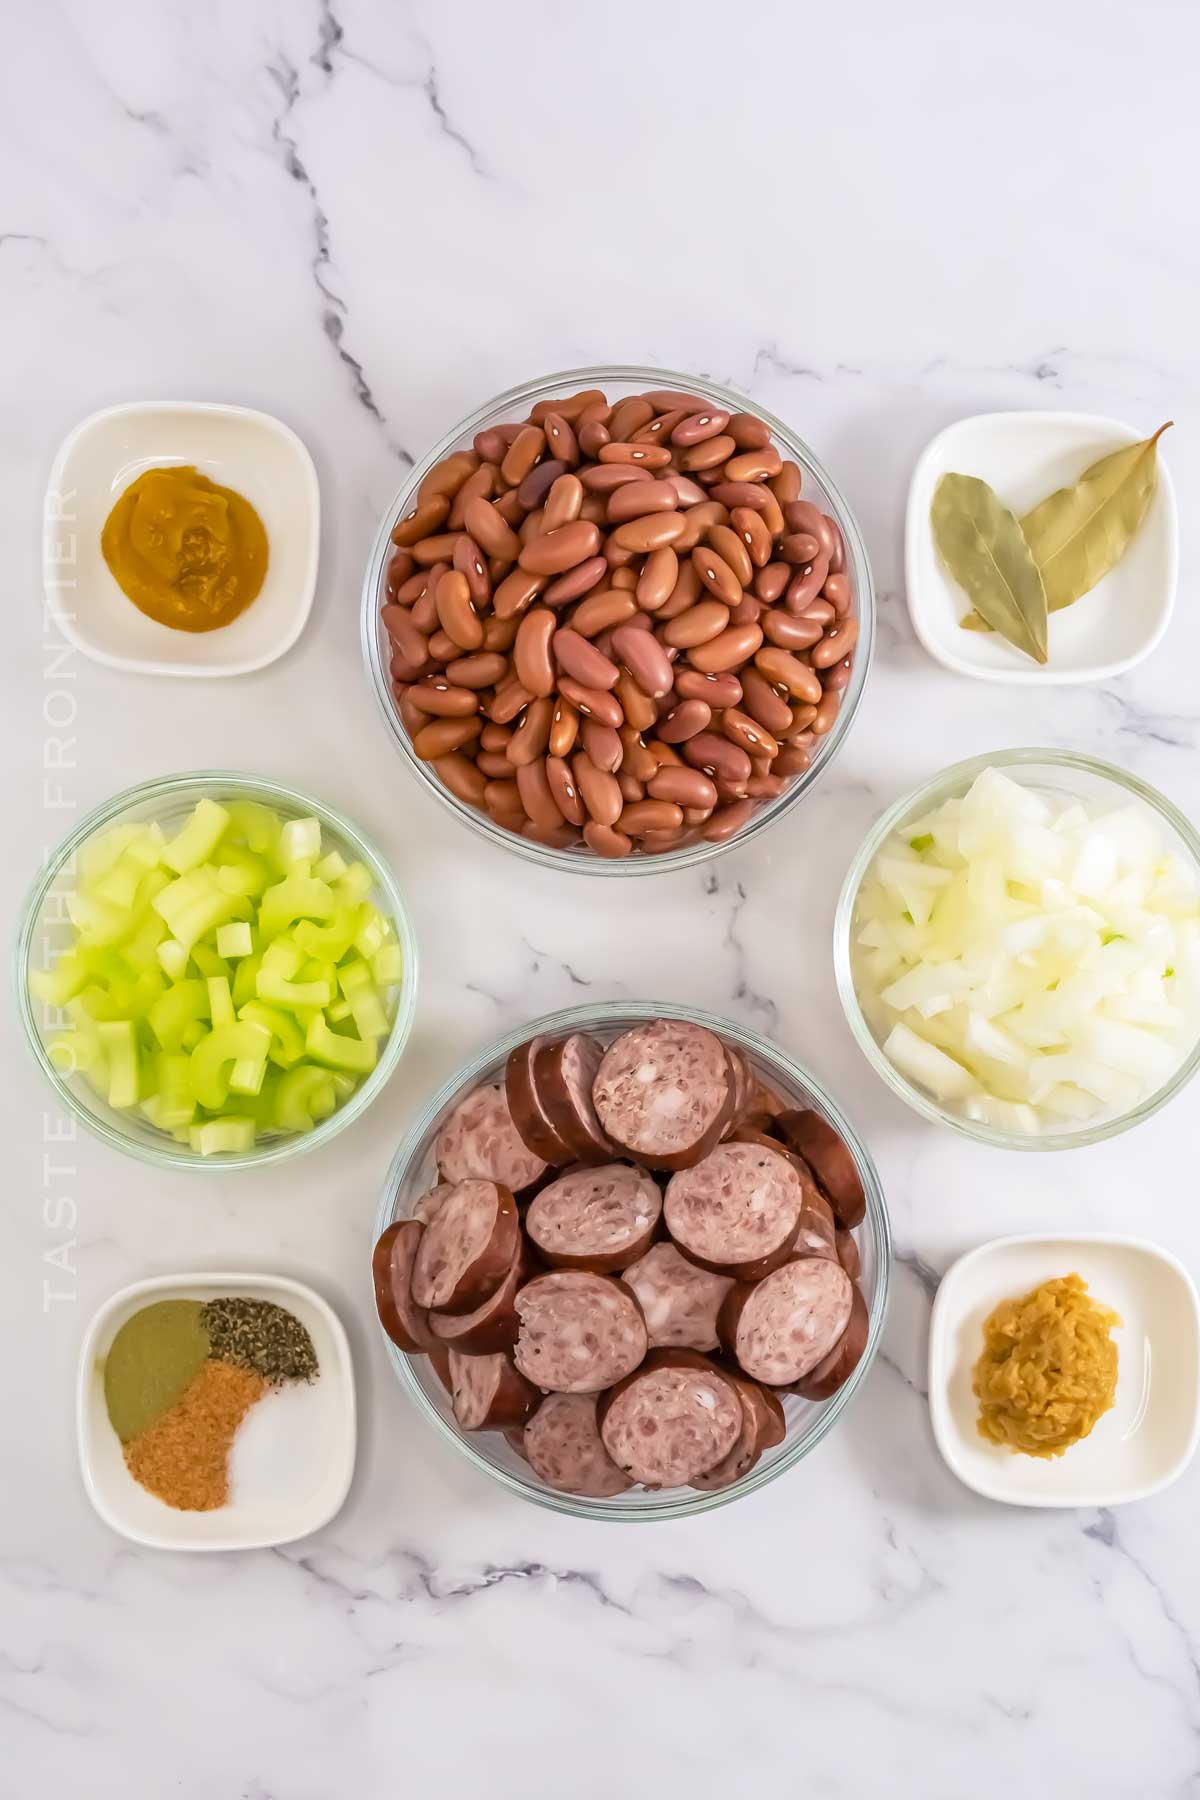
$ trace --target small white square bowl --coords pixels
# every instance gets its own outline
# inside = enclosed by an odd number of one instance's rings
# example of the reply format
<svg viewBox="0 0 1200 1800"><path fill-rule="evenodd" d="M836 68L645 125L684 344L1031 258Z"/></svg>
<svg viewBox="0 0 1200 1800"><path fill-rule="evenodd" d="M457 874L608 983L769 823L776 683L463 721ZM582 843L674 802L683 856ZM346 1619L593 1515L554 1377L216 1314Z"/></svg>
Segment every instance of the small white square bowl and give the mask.
<svg viewBox="0 0 1200 1800"><path fill-rule="evenodd" d="M353 1477L356 1449L356 1405L353 1369L346 1332L327 1302L310 1287L287 1278L255 1273L204 1273L163 1276L136 1282L114 1294L94 1315L81 1348L77 1390L77 1438L84 1485L97 1512L113 1530L149 1548L183 1551L228 1551L275 1546L306 1536L328 1523L340 1511ZM313 1387L313 1411L292 1487L272 1498L235 1500L209 1513L173 1509L138 1484L126 1467L120 1442L107 1415L102 1366L118 1330L132 1315L148 1304L166 1300L207 1300L234 1295L275 1303L292 1312L311 1336L320 1371ZM270 1406L270 1394L256 1404Z"/></svg>
<svg viewBox="0 0 1200 1800"><path fill-rule="evenodd" d="M309 616L315 590L319 548L320 504L317 472L307 448L290 428L269 415L237 406L192 402L137 402L96 412L76 426L61 445L49 476L43 515L43 574L48 607L64 636L83 653L108 666L155 675L224 676L251 672L270 664L293 645ZM101 553L101 532L113 504L132 481L150 468L191 465L215 482L239 492L258 512L268 537L268 565L262 589L251 604L229 624L209 632L191 633L165 626L143 614L120 589Z"/></svg>
<svg viewBox="0 0 1200 1800"><path fill-rule="evenodd" d="M1110 679L1133 668L1156 648L1167 628L1174 607L1178 566L1178 520L1174 489L1160 449L1157 488L1139 532L1118 565L1083 598L1049 618L1049 662L1039 666L996 634L964 631L959 622L969 608L968 598L946 571L935 548L929 509L941 475L956 472L985 479L1019 518L1054 490L1076 481L1095 460L1148 434L1103 416L1064 412L1009 412L978 415L953 423L932 440L918 461L910 486L906 530L906 579L909 610L918 639L931 656L958 674L1009 684L1075 684Z"/></svg>
<svg viewBox="0 0 1200 1800"><path fill-rule="evenodd" d="M944 1275L933 1306L929 1354L929 1402L935 1438L944 1460L959 1480L986 1498L1011 1504L1049 1508L1107 1507L1145 1498L1174 1482L1192 1458L1200 1428L1200 1302L1193 1279L1174 1256L1147 1241L1106 1234L1075 1236L1035 1234L992 1240L959 1259ZM982 1350L984 1321L998 1304L1072 1272L1081 1275L1095 1301L1116 1311L1124 1323L1112 1333L1118 1349L1118 1383L1113 1407L1099 1419L1089 1436L1055 1459L1031 1457L991 1443L977 1432L978 1402L972 1390L972 1372Z"/></svg>

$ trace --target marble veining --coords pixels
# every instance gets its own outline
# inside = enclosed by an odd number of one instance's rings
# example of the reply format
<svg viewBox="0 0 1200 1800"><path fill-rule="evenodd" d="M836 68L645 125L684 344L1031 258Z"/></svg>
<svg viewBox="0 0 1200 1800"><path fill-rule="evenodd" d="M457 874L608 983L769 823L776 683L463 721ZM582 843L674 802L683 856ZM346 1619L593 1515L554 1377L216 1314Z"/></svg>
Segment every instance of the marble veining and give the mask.
<svg viewBox="0 0 1200 1800"><path fill-rule="evenodd" d="M934 1449L925 1402L928 1308L948 1262L989 1235L1051 1227L1145 1232L1200 1269L1191 1096L1116 1143L1071 1156L1011 1159L934 1131L892 1099L857 1053L836 1002L828 942L841 877L868 824L906 787L950 760L1017 743L1069 744L1128 765L1197 815L1200 646L1188 538L1197 449L1195 8L1150 0L1132 18L1074 0L943 15L869 0L842 10L611 0L606 8L357 0L93 8L68 0L9 21L0 113L0 282L11 351L0 442L9 639L0 675L8 821L0 887L10 928L36 863L86 807L148 775L217 761L306 784L355 816L390 856L413 902L424 970L413 1044L386 1095L344 1139L278 1175L223 1181L154 1174L70 1133L6 1025L0 1575L0 1795L200 1800L381 1800L409 1790L518 1800L802 1792L816 1800L986 1800L1010 1793L1172 1800L1200 1794L1200 1592L1195 1469L1157 1499L1118 1511L1043 1514L991 1506L957 1485ZM897 1242L890 1319L872 1377L833 1435L790 1477L704 1520L635 1530L589 1527L524 1505L475 1474L404 1402L377 1341L365 1271L376 1198L398 1135L430 1091L485 1042L536 1013L614 995L694 1003L773 1035L829 1086L873 1147ZM831 468L861 522L879 591L877 656L861 714L840 756L797 817L709 866L652 881L592 884L531 869L465 832L410 781L380 728L358 658L357 599L370 538L406 467L481 399L538 372L594 360L656 363L730 382L793 424ZM315 1281L348 1323L360 1385L360 1466L343 1514L312 1540L246 1557L164 1557L114 1539L89 1509L75 1469L74 1364L89 1312L120 1283L154 1272L241 1264ZM38 519L45 474L60 437L90 410L136 396L236 400L286 418L315 453L325 509L318 603L297 648L273 670L195 692L62 658L40 606ZM972 411L1051 405L1177 426L1165 442L1186 534L1178 612L1165 646L1132 676L1090 687L1011 691L950 677L915 642L903 596L903 515L913 461L935 430Z"/></svg>

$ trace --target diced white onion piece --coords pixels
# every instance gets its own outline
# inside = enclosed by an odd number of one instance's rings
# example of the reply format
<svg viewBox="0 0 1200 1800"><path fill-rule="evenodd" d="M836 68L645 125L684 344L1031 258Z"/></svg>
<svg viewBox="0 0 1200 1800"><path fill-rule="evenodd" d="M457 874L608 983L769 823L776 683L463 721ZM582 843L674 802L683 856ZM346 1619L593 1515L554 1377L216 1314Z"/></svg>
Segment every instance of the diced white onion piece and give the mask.
<svg viewBox="0 0 1200 1800"><path fill-rule="evenodd" d="M926 1089L941 1102L964 1098L976 1089L978 1083L963 1066L923 1039L903 1024L896 1024L883 1046L886 1053L903 1075Z"/></svg>

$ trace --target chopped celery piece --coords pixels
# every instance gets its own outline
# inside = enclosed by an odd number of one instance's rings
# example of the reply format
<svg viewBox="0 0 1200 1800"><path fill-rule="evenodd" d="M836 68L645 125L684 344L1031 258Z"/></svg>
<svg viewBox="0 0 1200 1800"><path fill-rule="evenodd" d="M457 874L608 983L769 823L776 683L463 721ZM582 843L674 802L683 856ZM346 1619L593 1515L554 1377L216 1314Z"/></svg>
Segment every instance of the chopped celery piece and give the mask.
<svg viewBox="0 0 1200 1800"><path fill-rule="evenodd" d="M203 978L210 979L219 977L228 979L229 973L228 965L213 947L202 942L196 942L191 948L190 958Z"/></svg>
<svg viewBox="0 0 1200 1800"><path fill-rule="evenodd" d="M181 1045L184 1050L191 1051L208 1035L208 1028L200 1019L187 1024L181 1036Z"/></svg>
<svg viewBox="0 0 1200 1800"><path fill-rule="evenodd" d="M187 1054L161 1052L156 1059L155 1068L157 1082L158 1122L164 1130L173 1130L190 1124L195 1117L196 1105L190 1082L190 1058Z"/></svg>
<svg viewBox="0 0 1200 1800"><path fill-rule="evenodd" d="M263 896L259 918L260 930L265 938L274 939L303 917L323 921L333 917L337 910L337 902L331 886L311 875L300 865L291 870L281 883L267 889Z"/></svg>
<svg viewBox="0 0 1200 1800"><path fill-rule="evenodd" d="M206 983L211 1021L214 1029L235 1023L235 1014L228 979L223 976L208 978Z"/></svg>
<svg viewBox="0 0 1200 1800"><path fill-rule="evenodd" d="M284 934L268 945L262 954L260 966L264 973L286 980L291 979L298 971L303 960L303 953L291 937Z"/></svg>
<svg viewBox="0 0 1200 1800"><path fill-rule="evenodd" d="M361 1074L369 1073L374 1067L377 1059L377 1047L373 1040L362 1041L333 1032L322 1016L316 1016L310 1022L306 1031L305 1046L309 1054L319 1062L334 1068Z"/></svg>
<svg viewBox="0 0 1200 1800"><path fill-rule="evenodd" d="M167 843L162 852L161 861L181 875L208 861L230 823L230 814L224 807L205 797L197 803L190 818L178 835Z"/></svg>
<svg viewBox="0 0 1200 1800"><path fill-rule="evenodd" d="M189 1129L185 1137L193 1150L203 1156L225 1152L243 1152L253 1147L256 1135L255 1121L250 1118L235 1116L221 1116Z"/></svg>
<svg viewBox="0 0 1200 1800"><path fill-rule="evenodd" d="M91 885L112 868L128 846L137 838L143 827L131 823L115 826L91 838L81 849L79 857L80 878L83 884Z"/></svg>
<svg viewBox="0 0 1200 1800"><path fill-rule="evenodd" d="M61 1075L68 1076L78 1073L97 1076L101 1092L107 1087L104 1078L106 1061L97 1026L93 1023L88 1027L78 1027L58 1033L47 1046L47 1054L52 1065Z"/></svg>
<svg viewBox="0 0 1200 1800"><path fill-rule="evenodd" d="M88 980L89 970L87 962L77 949L63 954L50 970L35 970L30 973L29 986L34 998L54 1007L61 1007L82 989Z"/></svg>
<svg viewBox="0 0 1200 1800"><path fill-rule="evenodd" d="M295 926L292 936L305 954L337 962L347 952L354 941L358 920L356 907L346 907L338 909L330 924L322 926L307 919L300 920Z"/></svg>
<svg viewBox="0 0 1200 1800"><path fill-rule="evenodd" d="M296 1020L285 1011L257 1000L252 1000L239 1009L239 1019L260 1025L271 1034L272 1047L268 1053L272 1061L285 1069L297 1062L304 1053L305 1045L304 1034Z"/></svg>
<svg viewBox="0 0 1200 1800"><path fill-rule="evenodd" d="M352 1013L360 1038L365 1039L383 1037L389 1029L389 1021L380 996L373 985L358 988L349 996Z"/></svg>
<svg viewBox="0 0 1200 1800"><path fill-rule="evenodd" d="M326 1018L330 1024L340 1023L350 1018L351 1014L350 1002L344 999L333 1002L324 1009Z"/></svg>
<svg viewBox="0 0 1200 1800"><path fill-rule="evenodd" d="M140 924L122 948L122 953L127 963L141 970L148 969L157 964L157 948L166 936L166 929L161 919L151 912L146 912Z"/></svg>
<svg viewBox="0 0 1200 1800"><path fill-rule="evenodd" d="M249 1021L242 1021L217 1027L193 1049L190 1061L190 1078L194 1097L201 1106L211 1110L223 1106L228 1096L229 1084L228 1066L242 1059L265 1060L271 1040L268 1029Z"/></svg>
<svg viewBox="0 0 1200 1800"><path fill-rule="evenodd" d="M248 897L256 897L262 894L271 881L272 870L264 858L238 848L222 851L222 860L216 871L216 885L221 891Z"/></svg>
<svg viewBox="0 0 1200 1800"><path fill-rule="evenodd" d="M162 860L162 851L165 844L165 834L156 820L137 830L126 846L124 854L126 858L139 864L145 870L155 869Z"/></svg>
<svg viewBox="0 0 1200 1800"><path fill-rule="evenodd" d="M138 1057L135 1028L131 1019L101 1023L97 1028L106 1058L108 1074L107 1099L113 1108L128 1108L136 1105L139 1095Z"/></svg>
<svg viewBox="0 0 1200 1800"><path fill-rule="evenodd" d="M111 944L119 941L129 930L131 921L128 910L97 899L91 895L78 891L67 896L66 909L69 918L85 941L95 944Z"/></svg>
<svg viewBox="0 0 1200 1800"><path fill-rule="evenodd" d="M290 1071L282 1077L276 1094L275 1119L278 1129L294 1131L310 1130L315 1120L332 1114L337 1102L337 1094L332 1076L325 1070L307 1064Z"/></svg>
<svg viewBox="0 0 1200 1800"><path fill-rule="evenodd" d="M365 901L370 893L374 883L370 869L361 860L350 864L343 875L334 884L337 897L344 905Z"/></svg>
<svg viewBox="0 0 1200 1800"><path fill-rule="evenodd" d="M196 902L218 891L214 875L208 868L200 868L169 882L151 901L154 909L174 932L175 920L184 916Z"/></svg>
<svg viewBox="0 0 1200 1800"><path fill-rule="evenodd" d="M398 984L403 978L403 956L399 943L390 942L383 945L371 959L372 973L377 984L382 987Z"/></svg>
<svg viewBox="0 0 1200 1800"><path fill-rule="evenodd" d="M279 838L278 858L286 867L297 862L315 863L321 856L321 827L318 819L311 816L289 821L283 825Z"/></svg>
<svg viewBox="0 0 1200 1800"><path fill-rule="evenodd" d="M338 981L343 993L349 998L356 990L371 985L371 972L368 962L356 959L338 969Z"/></svg>
<svg viewBox="0 0 1200 1800"><path fill-rule="evenodd" d="M256 983L258 970L261 965L261 954L256 952L239 960L233 976L232 993L234 1008L240 1012L246 1002L255 999L257 992Z"/></svg>
<svg viewBox="0 0 1200 1800"><path fill-rule="evenodd" d="M169 1051L178 1051L183 1045L185 1031L191 1024L209 1017L209 998L205 982L198 979L185 979L163 994L150 1009L148 1017L150 1025L162 1048Z"/></svg>
<svg viewBox="0 0 1200 1800"><path fill-rule="evenodd" d="M273 855L279 840L281 827L279 818L270 808L259 802L244 800L230 800L226 807L230 821L230 837L241 838L253 853Z"/></svg>
<svg viewBox="0 0 1200 1800"><path fill-rule="evenodd" d="M260 1059L242 1058L234 1062L230 1075L229 1082L230 1092L255 1097L261 1090L267 1070L267 1060L265 1056Z"/></svg>
<svg viewBox="0 0 1200 1800"><path fill-rule="evenodd" d="M338 850L333 850L316 862L314 872L320 879L331 882L343 875L348 866Z"/></svg>
<svg viewBox="0 0 1200 1800"><path fill-rule="evenodd" d="M217 892L195 902L185 913L176 919L173 926L174 934L191 949L193 945L211 929L236 917L245 917L250 902L240 897L223 895Z"/></svg>
<svg viewBox="0 0 1200 1800"><path fill-rule="evenodd" d="M111 869L92 886L91 892L97 899L118 907L131 908L134 903L139 884L145 872L143 868L124 854Z"/></svg>
<svg viewBox="0 0 1200 1800"><path fill-rule="evenodd" d="M387 940L387 933L384 920L374 907L368 904L363 905L359 927L355 937L355 946L361 956L369 959L381 949Z"/></svg>
<svg viewBox="0 0 1200 1800"><path fill-rule="evenodd" d="M228 959L236 959L249 955L252 950L252 931L248 922L241 920L218 927L216 935L216 946L219 956Z"/></svg>
<svg viewBox="0 0 1200 1800"><path fill-rule="evenodd" d="M257 997L272 1004L296 1008L324 1008L332 998L332 984L326 981L293 982L272 974L265 968L260 968L256 981Z"/></svg>

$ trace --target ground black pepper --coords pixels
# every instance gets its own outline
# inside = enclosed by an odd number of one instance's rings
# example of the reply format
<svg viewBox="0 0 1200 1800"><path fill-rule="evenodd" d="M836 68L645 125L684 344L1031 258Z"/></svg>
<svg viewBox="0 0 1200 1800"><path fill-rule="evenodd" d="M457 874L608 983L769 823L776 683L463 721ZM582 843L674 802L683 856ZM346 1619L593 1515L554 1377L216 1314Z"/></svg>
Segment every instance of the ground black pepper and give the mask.
<svg viewBox="0 0 1200 1800"><path fill-rule="evenodd" d="M312 1382L319 1372L318 1360L309 1332L293 1314L273 1303L241 1297L229 1297L209 1301L203 1308L202 1323L210 1339L210 1357L257 1373L272 1387L290 1381Z"/></svg>

